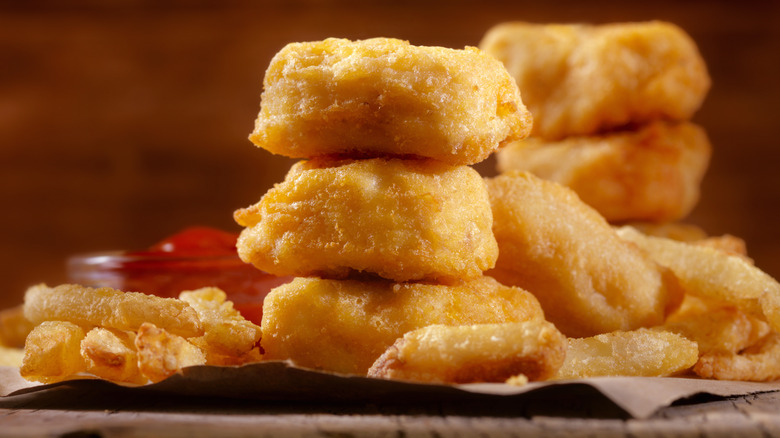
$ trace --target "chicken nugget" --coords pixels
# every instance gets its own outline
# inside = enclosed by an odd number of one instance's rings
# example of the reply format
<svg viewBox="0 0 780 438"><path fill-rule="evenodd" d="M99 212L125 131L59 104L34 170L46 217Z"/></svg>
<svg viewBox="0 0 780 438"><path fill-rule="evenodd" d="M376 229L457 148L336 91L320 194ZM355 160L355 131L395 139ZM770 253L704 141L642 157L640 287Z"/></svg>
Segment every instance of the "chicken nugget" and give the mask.
<svg viewBox="0 0 780 438"><path fill-rule="evenodd" d="M543 312L534 296L520 288L505 286L490 277L481 278L452 286L418 283L396 283L388 281L326 280L315 278L298 278L271 291L264 301L261 344L267 360L291 360L301 366L344 373L365 374L377 358L400 337L410 331L434 324L453 325L464 325L527 321L543 318Z"/></svg>
<svg viewBox="0 0 780 438"><path fill-rule="evenodd" d="M682 292L673 275L634 245L622 240L617 233L596 211L580 200L572 190L553 182L540 179L529 173L511 171L487 180L494 216L494 233L499 245L499 256L495 269L486 273L505 284L518 286L534 294L539 300L548 320L552 322L567 336L582 337L620 330L628 330L661 324L668 313L677 307L682 299Z"/></svg>
<svg viewBox="0 0 780 438"><path fill-rule="evenodd" d="M523 99L534 117L533 135L555 140L574 135L590 135L630 124L637 125L657 119L688 120L702 104L711 83L707 69L695 43L682 29L670 23L653 21L649 22L596 25L580 24L535 24L519 22L502 23L488 30L479 46L503 62L523 93Z"/></svg>
<svg viewBox="0 0 780 438"><path fill-rule="evenodd" d="M492 233L492 214L484 181L475 169L465 166L451 166L427 160L373 159L352 161L302 161L293 166L284 181L268 191L256 205L235 212L235 220L245 228L240 235L237 246L240 258L264 271L281 276L321 276L329 278L344 278L356 271L366 272L397 281L425 280L447 282L480 277L483 271L492 267L497 257L497 245Z"/></svg>
<svg viewBox="0 0 780 438"><path fill-rule="evenodd" d="M250 139L254 144L273 153L295 158L309 158L333 154L354 157L399 156L411 155L431 158L452 164L473 164L486 158L504 142L526 137L531 130L532 118L523 104L515 81L498 60L473 47L460 50L446 48L414 46L405 41L386 38L377 38L359 41L331 38L323 41L288 44L273 58L266 72L260 112Z"/></svg>
<svg viewBox="0 0 780 438"><path fill-rule="evenodd" d="M688 215L699 200L700 184L708 166L711 154L711 146L704 130L693 123L670 123L657 121L646 125L636 131L622 131L600 136L571 137L557 142L548 142L536 137L509 144L497 154L497 169L502 172L510 169L528 171L542 178L558 182L574 190L582 200L594 208L610 222L638 221L667 222L679 220Z"/></svg>

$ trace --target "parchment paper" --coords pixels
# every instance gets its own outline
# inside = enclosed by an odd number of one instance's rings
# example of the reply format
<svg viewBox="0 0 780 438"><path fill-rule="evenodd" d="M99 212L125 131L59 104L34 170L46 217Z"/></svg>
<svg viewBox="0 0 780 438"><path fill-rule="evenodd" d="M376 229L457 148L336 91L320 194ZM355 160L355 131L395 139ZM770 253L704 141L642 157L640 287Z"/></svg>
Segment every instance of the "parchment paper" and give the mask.
<svg viewBox="0 0 780 438"><path fill-rule="evenodd" d="M565 397L566 391L588 385L634 418L645 418L676 401L700 394L706 394L725 397L780 390L780 382L764 383L705 380L693 378L661 378L607 377L547 382L533 382L523 386L500 384L470 384L456 385L411 383L321 372L297 367L287 362L264 362L238 367L221 367L205 366L191 367L161 382L128 389L132 391L149 391L180 395L228 397L273 401L346 401L378 403L395 400L435 401L510 400L514 402L554 389L554 394ZM36 393L45 396L46 391L61 385L74 385L94 383L94 379L74 380L47 385L38 384L24 380L15 367L0 367L0 396L7 397L23 394ZM106 389L118 385L106 382ZM583 391L577 391L579 397Z"/></svg>

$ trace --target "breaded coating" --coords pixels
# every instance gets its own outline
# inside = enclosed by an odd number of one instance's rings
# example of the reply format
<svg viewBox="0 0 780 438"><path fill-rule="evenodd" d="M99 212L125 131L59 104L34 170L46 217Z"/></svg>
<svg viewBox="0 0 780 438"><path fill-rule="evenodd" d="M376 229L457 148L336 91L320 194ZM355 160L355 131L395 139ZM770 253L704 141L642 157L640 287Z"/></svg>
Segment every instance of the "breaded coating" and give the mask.
<svg viewBox="0 0 780 438"><path fill-rule="evenodd" d="M237 244L240 257L263 271L282 276L322 276L328 278L344 278L359 271L398 281L420 280L446 282L479 277L483 271L493 267L497 256L497 245L492 233L492 214L484 182L476 170L467 166L451 166L429 160L372 159L352 161L302 161L293 166L284 180L266 193L256 205L235 212L235 220L244 227Z"/></svg>
<svg viewBox="0 0 780 438"><path fill-rule="evenodd" d="M631 221L666 222L679 220L687 216L699 201L700 185L709 164L711 153L711 146L704 129L689 122L671 123L657 121L646 125L635 131L624 131L598 136L579 136L553 142L532 138L509 144L496 155L498 171L517 170L529 171L537 176L563 184L574 190L583 201L591 206L612 223Z"/></svg>
<svg viewBox="0 0 780 438"><path fill-rule="evenodd" d="M626 125L642 124L656 119L687 120L699 109L709 89L711 82L706 66L695 43L682 29L670 23L653 21L649 22L596 25L580 24L537 24L514 22L499 24L488 31L479 46L503 62L523 93L523 100L534 115L533 135L554 141L572 135L590 135Z"/></svg>
<svg viewBox="0 0 780 438"><path fill-rule="evenodd" d="M511 171L487 180L494 216L494 233L499 245L499 257L495 269L487 272L503 283L518 286L532 293L539 299L547 319L552 322L567 336L584 337L619 330L629 330L661 324L668 313L679 305L683 295L674 276L636 246L622 240L614 229L593 209L581 201L572 190L553 182L540 179L529 173Z"/></svg>
<svg viewBox="0 0 780 438"><path fill-rule="evenodd" d="M261 345L265 351L264 359L277 360L290 359L300 366L345 373L364 374L379 356L399 338L409 331L435 324L452 325L464 325L527 321L544 318L536 297L519 288L505 286L490 277L481 278L451 286L417 283L396 283L388 281L326 280L314 278L298 278L271 291L264 301Z"/></svg>
<svg viewBox="0 0 780 438"><path fill-rule="evenodd" d="M273 153L295 158L309 158L327 155L340 155L358 158L385 156L417 156L430 158L453 164L472 164L482 161L505 142L526 137L531 130L532 118L522 102L517 85L500 62L472 46L462 50L437 47L414 46L405 41L386 38L377 38L359 41L331 38L323 41L292 43L283 48L272 60L265 74L260 112L250 139L254 144Z"/></svg>
<svg viewBox="0 0 780 438"><path fill-rule="evenodd" d="M454 383L491 382L504 382L511 377L522 374L530 381L544 380L555 375L563 363L567 346L567 339L554 325L542 319L515 323L485 324L458 326L433 325L412 331L397 340L369 369L368 376L411 381Z"/></svg>

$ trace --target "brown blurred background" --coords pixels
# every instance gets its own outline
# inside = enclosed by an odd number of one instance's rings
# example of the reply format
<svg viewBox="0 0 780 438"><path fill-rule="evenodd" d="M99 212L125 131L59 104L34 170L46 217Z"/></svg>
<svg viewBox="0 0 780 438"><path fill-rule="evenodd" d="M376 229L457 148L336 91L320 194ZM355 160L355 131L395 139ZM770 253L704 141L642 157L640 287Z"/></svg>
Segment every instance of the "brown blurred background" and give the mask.
<svg viewBox="0 0 780 438"><path fill-rule="evenodd" d="M199 224L237 231L231 212L256 201L273 183L281 180L291 162L253 147L246 139L258 110L262 76L271 56L286 43L337 36L355 39L382 36L406 39L414 44L459 47L478 44L486 29L506 20L596 23L661 19L679 24L697 41L713 76L713 88L695 120L707 129L715 149L699 206L689 219L713 234L730 233L744 237L758 266L780 278L780 231L776 225L780 211L780 174L776 170L780 149L776 139L780 133L780 1L661 1L645 2L591 1L516 2L487 1L254 1L54 0L0 2L0 282L0 308L19 303L26 287L37 282L56 284L64 280L64 261L69 254L98 250L141 248L188 225ZM485 173L493 172L490 161L478 167Z"/></svg>

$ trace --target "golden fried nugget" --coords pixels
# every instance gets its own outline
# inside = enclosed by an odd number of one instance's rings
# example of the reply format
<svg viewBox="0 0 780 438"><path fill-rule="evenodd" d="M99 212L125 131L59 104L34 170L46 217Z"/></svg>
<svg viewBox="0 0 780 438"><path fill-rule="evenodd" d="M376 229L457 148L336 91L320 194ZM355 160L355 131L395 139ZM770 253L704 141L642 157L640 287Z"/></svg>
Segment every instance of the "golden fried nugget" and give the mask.
<svg viewBox="0 0 780 438"><path fill-rule="evenodd" d="M175 299L158 297L135 292L124 292L109 288L93 288L71 284L66 284L51 288L43 284L30 287L25 294L24 316L34 324L49 320L60 320L86 326L98 326L123 330L137 330L142 323L149 322L164 328L172 333L188 337L202 335L202 329L196 312L185 302Z"/></svg>
<svg viewBox="0 0 780 438"><path fill-rule="evenodd" d="M84 330L74 323L63 321L44 321L33 329L28 336L25 344L23 361L20 370L20 374L24 379L46 383L50 383L65 380L79 373L86 371L86 365L80 353L80 344L85 335Z"/></svg>
<svg viewBox="0 0 780 438"><path fill-rule="evenodd" d="M235 212L235 220L244 227L237 244L240 258L262 270L280 276L321 276L329 278L344 278L356 271L372 273L397 281L428 281L449 282L481 276L483 271L493 266L498 254L492 231L492 215L484 181L475 169L465 166L450 166L425 160L372 159L353 161L302 161L293 166L284 181L268 191L256 205Z"/></svg>
<svg viewBox="0 0 780 438"><path fill-rule="evenodd" d="M565 361L555 379L566 379L602 376L626 376L649 377L667 376L683 372L691 368L698 361L698 351L697 344L677 334L661 330L642 328L636 330L614 332L586 338L569 338Z"/></svg>
<svg viewBox="0 0 780 438"><path fill-rule="evenodd" d="M487 324L456 326L432 325L408 332L385 351L369 369L368 376L392 379L428 382L462 383L481 382L502 382L521 373L530 381L545 380L554 375L563 363L567 344L566 337L557 330L554 325L542 319L514 323Z"/></svg>
<svg viewBox="0 0 780 438"><path fill-rule="evenodd" d="M572 190L553 182L543 180L528 173L511 171L487 180L494 216L494 233L499 245L499 257L495 269L487 272L503 283L518 286L532 293L539 299L547 319L568 336L581 337L620 330L627 330L661 324L668 313L677 307L682 297L674 276L633 245L621 240L614 229L594 210L581 201Z"/></svg>
<svg viewBox="0 0 780 438"><path fill-rule="evenodd" d="M274 360L290 359L300 366L354 374L365 374L374 361L391 345L407 332L433 324L462 325L525 321L543 318L542 310L533 295L518 288L504 286L488 276L451 286L417 283L395 283L388 281L326 280L314 278L298 278L271 291L264 301L262 325L263 336L261 345L265 352L265 359Z"/></svg>
<svg viewBox="0 0 780 438"><path fill-rule="evenodd" d="M331 38L323 41L288 44L273 58L266 72L260 112L249 140L270 152L296 158L309 158L327 155L340 155L359 158L382 156L417 156L431 158L452 164L473 164L485 159L504 142L527 137L533 120L522 102L517 85L500 62L475 48L456 49L414 46L396 39L380 38L358 41Z"/></svg>
<svg viewBox="0 0 780 438"><path fill-rule="evenodd" d="M636 245L646 252L660 264L666 266L673 271L687 294L732 304L750 315L763 317L775 332L780 332L780 283L740 255L733 255L711 246L686 243L660 237L647 236L628 225L617 230L619 237Z"/></svg>
<svg viewBox="0 0 780 438"><path fill-rule="evenodd" d="M676 221L688 215L699 200L701 182L709 163L711 146L703 129L691 123L670 123L658 121L646 125L635 131L622 131L599 136L569 137L563 140L550 142L535 138L511 143L499 151L496 157L498 171L517 170L528 171L542 178L558 182L574 190L583 201L593 207L610 222L639 221L665 222Z"/></svg>
<svg viewBox="0 0 780 438"><path fill-rule="evenodd" d="M741 353L713 353L702 356L692 370L701 377L706 378L724 380L757 381L770 381L780 379L780 334L773 333L765 338L763 342Z"/></svg>
<svg viewBox="0 0 780 438"><path fill-rule="evenodd" d="M700 355L705 355L713 353L736 353L755 344L771 332L767 323L755 317L748 315L731 305L704 299L688 295L679 309L671 315L661 327L665 330L680 334L697 343Z"/></svg>
<svg viewBox="0 0 780 438"><path fill-rule="evenodd" d="M165 379L178 372L185 367L206 364L206 356L200 349L183 338L169 332L150 323L143 323L139 329L135 341L135 345L138 355L138 363L140 371L154 383Z"/></svg>
<svg viewBox="0 0 780 438"><path fill-rule="evenodd" d="M197 313L204 329L203 342L198 346L207 348L206 354L210 352L221 356L239 357L249 353L258 343L261 337L261 327L245 319L233 306L232 302L226 300L226 293L218 288L214 287L209 287L191 291L183 291L178 298L189 304Z"/></svg>
<svg viewBox="0 0 780 438"><path fill-rule="evenodd" d="M649 22L596 25L580 24L537 24L518 22L503 23L489 29L479 46L503 62L523 93L523 100L535 118L532 135L554 140L574 135L590 135L626 125L638 125L657 119L688 120L701 106L711 83L705 64L693 40L681 28L669 23L653 21Z"/></svg>
<svg viewBox="0 0 780 438"><path fill-rule="evenodd" d="M80 344L80 350L86 364L86 371L98 377L115 382L142 384L149 380L141 374L138 364L138 356L134 345L135 333L96 327L88 332Z"/></svg>

